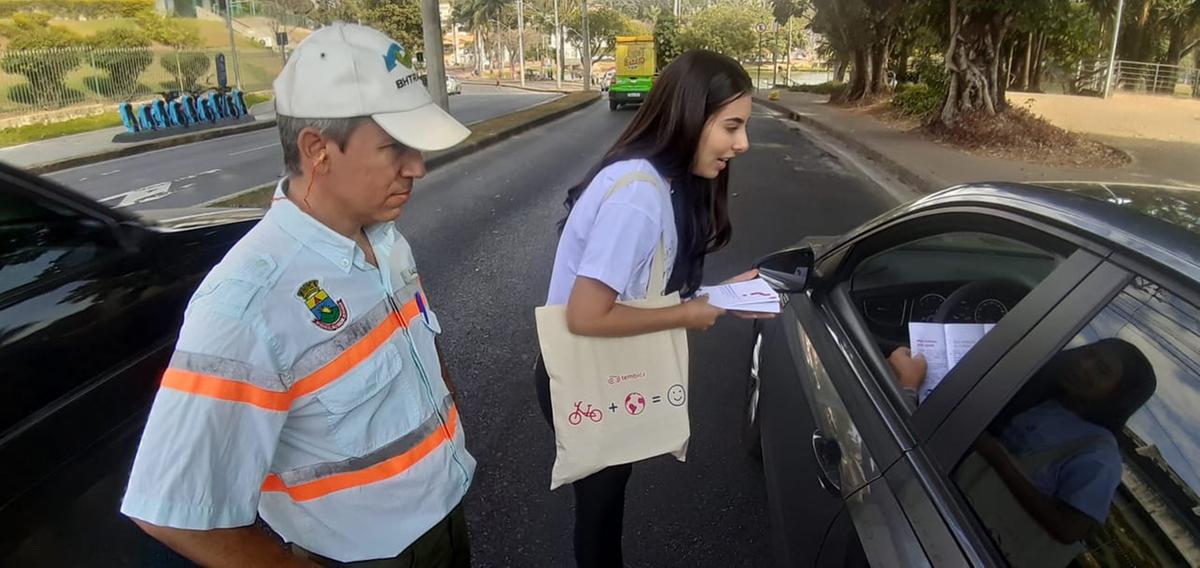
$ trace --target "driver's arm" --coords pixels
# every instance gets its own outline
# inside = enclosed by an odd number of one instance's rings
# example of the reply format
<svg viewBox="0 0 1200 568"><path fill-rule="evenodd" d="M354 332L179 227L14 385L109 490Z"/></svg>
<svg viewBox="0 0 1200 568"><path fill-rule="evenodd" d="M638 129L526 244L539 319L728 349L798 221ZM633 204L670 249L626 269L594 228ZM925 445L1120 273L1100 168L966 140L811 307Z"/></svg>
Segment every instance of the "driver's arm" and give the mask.
<svg viewBox="0 0 1200 568"><path fill-rule="evenodd" d="M911 403L912 408L918 407L919 402L917 392L925 379L927 363L923 355L913 355L908 347L899 347L888 357L888 362L901 387L901 391L906 400Z"/></svg>

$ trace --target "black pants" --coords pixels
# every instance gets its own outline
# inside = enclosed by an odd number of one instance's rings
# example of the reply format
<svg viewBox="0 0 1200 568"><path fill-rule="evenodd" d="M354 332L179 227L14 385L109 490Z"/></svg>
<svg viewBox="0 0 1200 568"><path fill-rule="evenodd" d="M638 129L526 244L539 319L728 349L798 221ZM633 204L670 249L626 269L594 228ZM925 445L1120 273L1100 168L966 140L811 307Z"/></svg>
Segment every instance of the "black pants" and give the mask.
<svg viewBox="0 0 1200 568"><path fill-rule="evenodd" d="M621 568L623 564L621 546L626 485L632 471L632 463L607 468L573 483L575 499L574 552L578 568ZM549 379L544 363L539 356L534 375L539 404L547 423L552 424Z"/></svg>

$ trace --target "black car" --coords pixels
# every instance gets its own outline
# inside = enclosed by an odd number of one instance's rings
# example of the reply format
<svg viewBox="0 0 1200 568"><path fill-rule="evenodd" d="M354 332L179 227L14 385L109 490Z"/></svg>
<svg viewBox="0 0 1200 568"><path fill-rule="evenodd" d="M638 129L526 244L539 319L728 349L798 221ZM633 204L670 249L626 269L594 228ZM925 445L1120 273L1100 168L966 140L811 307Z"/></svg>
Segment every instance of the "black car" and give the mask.
<svg viewBox="0 0 1200 568"><path fill-rule="evenodd" d="M0 546L0 566L138 565L171 563L174 555L147 537L117 512L141 429L173 347L187 301L206 273L263 214L258 210L201 209L154 212L138 217L111 209L40 178L0 164L0 360L3 365L0 402Z"/></svg>
<svg viewBox="0 0 1200 568"><path fill-rule="evenodd" d="M898 208L841 238L814 238L760 261L762 274L787 292L782 316L758 325L746 404L747 441L762 455L775 559L783 566L1196 566L1200 558L1200 190L1083 183L1078 184L976 184L949 189ZM902 388L889 356L903 346L926 352L931 367L915 394Z"/></svg>

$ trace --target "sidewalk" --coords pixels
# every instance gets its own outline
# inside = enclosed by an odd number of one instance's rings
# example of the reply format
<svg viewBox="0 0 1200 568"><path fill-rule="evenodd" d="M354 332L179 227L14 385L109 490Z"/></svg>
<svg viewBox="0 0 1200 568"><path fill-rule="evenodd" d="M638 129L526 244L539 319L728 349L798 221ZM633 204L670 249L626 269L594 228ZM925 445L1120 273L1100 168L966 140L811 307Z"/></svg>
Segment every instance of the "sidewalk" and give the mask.
<svg viewBox="0 0 1200 568"><path fill-rule="evenodd" d="M0 149L0 161L25 169L36 170L47 165L90 155L107 153L136 148L144 144L169 145L174 141L191 138L201 135L209 138L219 136L228 131L237 132L269 127L275 119L273 100L255 105L249 111L257 120L251 124L242 123L223 128L216 128L195 132L180 131L180 135L155 139L149 142L117 143L112 141L114 136L125 131L125 127L115 127L19 145Z"/></svg>
<svg viewBox="0 0 1200 568"><path fill-rule="evenodd" d="M1193 186L1200 188L1200 144L1107 136L1092 136L1096 139L1126 152L1134 159L1129 165L1117 168L1081 168L1044 165L976 155L931 141L921 134L894 127L864 113L827 104L827 96L802 93L781 92L779 101L768 101L765 93L755 96L755 101L791 117L832 137L874 161L916 189L930 192L961 183L988 181L1100 181Z"/></svg>

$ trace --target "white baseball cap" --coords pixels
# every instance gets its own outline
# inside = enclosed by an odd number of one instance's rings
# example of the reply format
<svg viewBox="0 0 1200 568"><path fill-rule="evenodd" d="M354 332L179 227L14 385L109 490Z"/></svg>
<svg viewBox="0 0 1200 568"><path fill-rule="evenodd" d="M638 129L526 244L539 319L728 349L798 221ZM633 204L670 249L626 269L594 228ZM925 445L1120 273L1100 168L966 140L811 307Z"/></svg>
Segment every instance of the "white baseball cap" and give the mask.
<svg viewBox="0 0 1200 568"><path fill-rule="evenodd" d="M411 51L378 31L364 26L337 22L316 31L299 43L274 83L276 113L284 116L302 118L344 118L369 116L387 133L402 144L423 151L442 150L456 145L469 135L470 131L432 101L420 78L411 68Z"/></svg>

